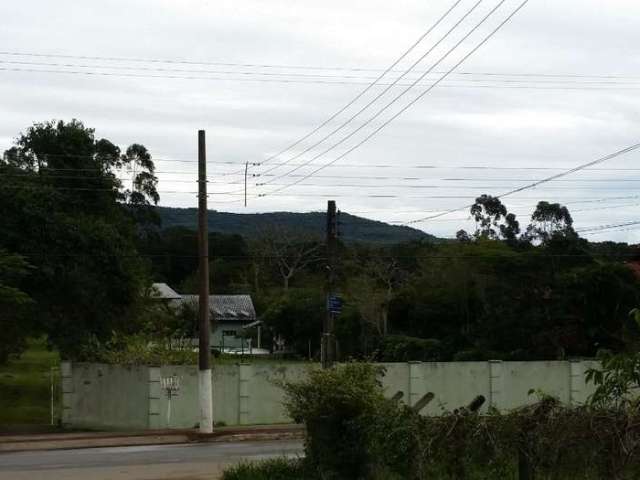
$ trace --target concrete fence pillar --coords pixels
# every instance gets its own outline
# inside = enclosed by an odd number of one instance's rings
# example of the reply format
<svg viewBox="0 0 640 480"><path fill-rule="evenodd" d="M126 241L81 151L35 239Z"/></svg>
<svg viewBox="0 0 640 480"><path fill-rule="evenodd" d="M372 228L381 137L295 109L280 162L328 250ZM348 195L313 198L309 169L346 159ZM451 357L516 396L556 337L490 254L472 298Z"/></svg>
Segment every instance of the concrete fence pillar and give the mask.
<svg viewBox="0 0 640 480"><path fill-rule="evenodd" d="M407 406L414 406L425 392L421 391L425 388L422 384L422 362L418 361L408 362L408 387Z"/></svg>
<svg viewBox="0 0 640 480"><path fill-rule="evenodd" d="M577 406L585 401L585 371L583 362L580 360L570 360L569 365L570 374L569 381L569 403L573 406Z"/></svg>
<svg viewBox="0 0 640 480"><path fill-rule="evenodd" d="M73 371L71 362L65 361L60 364L61 376L62 406L62 424L64 428L72 425L73 415L73 410L72 410L75 394L72 375Z"/></svg>
<svg viewBox="0 0 640 480"><path fill-rule="evenodd" d="M489 360L489 406L501 410L505 407L505 396L504 373L503 362L500 360Z"/></svg>
<svg viewBox="0 0 640 480"><path fill-rule="evenodd" d="M163 427L163 422L160 410L160 405L162 392L161 389L161 369L157 367L148 367L148 401L148 427L151 429L158 429Z"/></svg>
<svg viewBox="0 0 640 480"><path fill-rule="evenodd" d="M250 382L252 374L252 364L242 363L238 367L239 389L238 406L239 404L238 413L238 425L246 425L250 423Z"/></svg>

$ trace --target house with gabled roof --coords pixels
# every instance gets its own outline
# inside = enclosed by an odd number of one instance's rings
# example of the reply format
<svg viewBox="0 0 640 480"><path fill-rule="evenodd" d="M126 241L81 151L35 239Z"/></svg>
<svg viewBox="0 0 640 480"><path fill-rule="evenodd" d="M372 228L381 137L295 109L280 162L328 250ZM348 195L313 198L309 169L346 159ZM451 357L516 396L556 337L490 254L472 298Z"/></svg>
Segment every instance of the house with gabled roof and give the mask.
<svg viewBox="0 0 640 480"><path fill-rule="evenodd" d="M209 295L209 317L212 324L210 343L212 348L223 350L243 348L248 347L243 334L246 327L253 325L256 321L256 312L250 295ZM152 296L160 300L167 301L171 307L178 308L186 306L197 312L199 301L198 295L188 294L181 295L164 283L154 283Z"/></svg>

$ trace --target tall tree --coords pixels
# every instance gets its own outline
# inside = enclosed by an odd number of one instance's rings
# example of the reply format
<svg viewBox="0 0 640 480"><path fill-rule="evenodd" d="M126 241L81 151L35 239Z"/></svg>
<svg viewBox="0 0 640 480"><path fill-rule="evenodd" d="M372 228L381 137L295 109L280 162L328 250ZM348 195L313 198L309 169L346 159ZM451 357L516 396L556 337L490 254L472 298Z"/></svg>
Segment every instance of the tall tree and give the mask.
<svg viewBox="0 0 640 480"><path fill-rule="evenodd" d="M262 230L258 240L253 244L254 255L263 257L263 261L275 267L281 277L283 289L287 292L293 277L312 264L319 261L319 254L321 250L321 245L316 238L279 226L274 225Z"/></svg>
<svg viewBox="0 0 640 480"><path fill-rule="evenodd" d="M94 130L86 127L78 120L66 123L53 121L35 124L17 138L14 147L6 151L0 165L0 247L24 257L34 268L25 283L25 290L33 299L42 330L66 354L77 352L89 337L108 338L113 330L132 330L135 326L134 317L138 299L148 283L146 263L139 256L135 246L141 209L145 209L159 201L151 157L141 145L131 146L123 156L119 148L107 139L95 139ZM117 175L133 164L137 165L131 189L126 189Z"/></svg>
<svg viewBox="0 0 640 480"><path fill-rule="evenodd" d="M470 208L470 212L476 222L476 230L475 235L476 239L482 238L485 239L496 240L501 238L510 241L514 241L517 237L520 231L519 224L514 214L508 213L506 208L502 203L499 198L484 194L476 198L474 205Z"/></svg>
<svg viewBox="0 0 640 480"><path fill-rule="evenodd" d="M540 201L532 215L531 222L526 231L526 237L530 240L539 242L545 244L554 237L575 238L577 235L573 228L573 220L567 207L563 206L558 203L551 203L544 201Z"/></svg>
<svg viewBox="0 0 640 480"><path fill-rule="evenodd" d="M351 280L349 287L352 298L358 307L362 320L374 328L378 335L387 335L389 330L389 308L396 292L407 279L408 273L401 268L397 259L390 257L377 257L363 262L360 274Z"/></svg>

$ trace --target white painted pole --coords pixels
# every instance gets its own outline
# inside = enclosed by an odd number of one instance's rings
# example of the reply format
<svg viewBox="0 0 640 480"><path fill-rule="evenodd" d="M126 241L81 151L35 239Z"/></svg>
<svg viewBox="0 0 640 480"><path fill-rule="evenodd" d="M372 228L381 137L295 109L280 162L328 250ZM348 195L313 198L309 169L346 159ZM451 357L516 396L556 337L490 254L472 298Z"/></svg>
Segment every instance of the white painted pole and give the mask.
<svg viewBox="0 0 640 480"><path fill-rule="evenodd" d="M200 398L200 420L199 429L200 433L212 433L213 429L213 415L212 408L213 404L212 391L212 373L211 368L207 370L199 370L198 374Z"/></svg>

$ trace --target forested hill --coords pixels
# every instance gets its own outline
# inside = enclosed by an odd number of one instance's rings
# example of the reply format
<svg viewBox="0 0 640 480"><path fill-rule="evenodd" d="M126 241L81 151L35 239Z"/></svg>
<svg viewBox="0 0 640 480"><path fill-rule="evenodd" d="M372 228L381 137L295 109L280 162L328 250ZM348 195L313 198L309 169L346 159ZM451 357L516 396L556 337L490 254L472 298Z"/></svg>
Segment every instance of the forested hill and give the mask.
<svg viewBox="0 0 640 480"><path fill-rule="evenodd" d="M281 228L292 229L301 233L316 235L325 235L326 217L323 212L300 213L288 212L255 213L247 214L227 213L210 210L208 216L209 228L210 232L218 232L228 234L239 234L245 236L251 236L264 229L276 225ZM403 226L397 226L356 216L341 211L339 219L341 239L348 242L362 242L384 244L390 244L422 239L428 239L437 240L437 238L419 230ZM157 207L158 212L162 220L162 227L166 228L178 226L196 228L197 222L197 209L191 208Z"/></svg>

